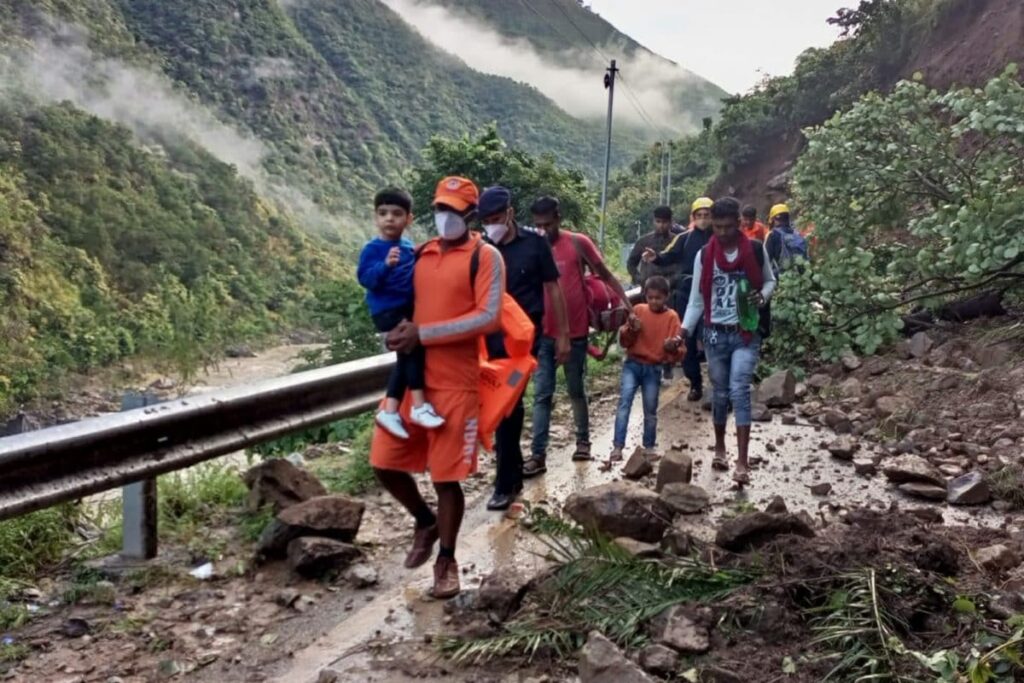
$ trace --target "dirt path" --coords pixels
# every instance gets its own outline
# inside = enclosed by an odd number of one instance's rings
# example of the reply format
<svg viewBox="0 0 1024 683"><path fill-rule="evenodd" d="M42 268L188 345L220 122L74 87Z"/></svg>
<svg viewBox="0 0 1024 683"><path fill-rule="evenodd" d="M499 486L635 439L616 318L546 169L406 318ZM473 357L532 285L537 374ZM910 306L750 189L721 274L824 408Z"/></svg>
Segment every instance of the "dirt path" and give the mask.
<svg viewBox="0 0 1024 683"><path fill-rule="evenodd" d="M690 523L695 536L709 538L717 518L748 505L760 507L779 494L793 511L805 510L826 522L838 521L845 508L864 506L885 510L895 503L905 509L924 507L942 510L947 523L998 525L1002 518L988 510L968 512L911 501L886 486L882 477L866 478L854 475L851 465L833 460L818 447L825 435L810 426L784 425L779 421L755 425L752 453L759 460L751 488L741 494L731 490L727 477L710 469L712 438L708 414L684 400L682 382L663 392L661 416L661 447L679 443L694 456L694 481L712 494L712 508L707 514L694 517ZM289 659L267 670L277 683L313 683L325 667L339 673L339 681L482 680L484 673L500 681L498 671L447 671L428 642L443 631L447 621L443 604L425 597L432 579L429 565L411 573L399 568L408 533L401 530L392 537L397 549L375 558L382 575L378 594L332 626L316 625L321 634L294 651ZM539 564L536 541L517 522L484 510L488 489L484 486L469 502L459 549L464 588L474 588L493 568L511 563L528 568ZM572 492L619 478L618 467L605 470L599 462L584 464L570 462L568 448L550 458L548 474L527 484L524 500L558 509ZM603 456L611 447L610 397L597 407L603 414L595 441L595 453ZM829 496L812 496L809 485L827 480L834 488ZM630 445L639 440L639 404L630 428ZM773 444L775 453L768 453L767 443Z"/></svg>

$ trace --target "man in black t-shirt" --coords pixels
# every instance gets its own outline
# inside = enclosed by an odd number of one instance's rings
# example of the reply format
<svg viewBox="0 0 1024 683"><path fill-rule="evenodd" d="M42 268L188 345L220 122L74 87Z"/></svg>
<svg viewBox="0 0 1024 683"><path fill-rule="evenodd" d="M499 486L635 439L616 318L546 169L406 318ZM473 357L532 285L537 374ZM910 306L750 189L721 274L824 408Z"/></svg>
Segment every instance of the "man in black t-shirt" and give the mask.
<svg viewBox="0 0 1024 683"><path fill-rule="evenodd" d="M549 242L543 237L518 225L515 219L511 193L504 187L494 187L484 190L479 199L478 212L487 240L498 249L505 262L506 290L532 320L536 329L534 352L540 337L545 308L545 289L550 293L559 327L559 334L556 340L556 359L560 364L568 358L570 347L565 300L559 284L559 274ZM512 413L497 428L495 442L497 469L494 494L486 506L491 510L506 510L522 488L522 474L523 460L520 442L525 414L523 400L521 396ZM490 357L503 357L505 353L499 334L487 338Z"/></svg>

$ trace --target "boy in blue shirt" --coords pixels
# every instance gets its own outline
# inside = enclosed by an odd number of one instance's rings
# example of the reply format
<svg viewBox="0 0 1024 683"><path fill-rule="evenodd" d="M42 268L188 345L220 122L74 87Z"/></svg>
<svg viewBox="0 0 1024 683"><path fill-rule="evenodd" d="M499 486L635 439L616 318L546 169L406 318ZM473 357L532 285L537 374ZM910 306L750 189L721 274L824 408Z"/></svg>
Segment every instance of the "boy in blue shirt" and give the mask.
<svg viewBox="0 0 1024 683"><path fill-rule="evenodd" d="M359 283L367 290L366 299L374 324L379 332L386 333L413 317L413 271L415 263L415 253L413 243L402 235L412 222L412 197L407 191L396 188L387 188L377 193L374 199L375 223L380 235L366 244L360 255L357 275ZM423 346L418 346L408 354L398 354L396 365L390 377L384 406L377 414L376 421L380 426L398 438L408 439L409 435L399 414L399 406L406 390L412 391L413 404L410 420L425 429L437 429L445 423L424 396L424 376L425 352Z"/></svg>

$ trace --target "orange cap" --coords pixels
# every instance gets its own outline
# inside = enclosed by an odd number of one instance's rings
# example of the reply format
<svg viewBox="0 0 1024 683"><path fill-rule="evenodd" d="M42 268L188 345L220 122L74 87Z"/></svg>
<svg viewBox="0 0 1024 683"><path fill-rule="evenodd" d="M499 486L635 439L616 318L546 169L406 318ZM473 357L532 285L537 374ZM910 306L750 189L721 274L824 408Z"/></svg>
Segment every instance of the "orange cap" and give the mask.
<svg viewBox="0 0 1024 683"><path fill-rule="evenodd" d="M451 176L442 179L436 187L433 205L442 204L451 207L460 212L477 205L479 198L479 189L472 181L462 177Z"/></svg>

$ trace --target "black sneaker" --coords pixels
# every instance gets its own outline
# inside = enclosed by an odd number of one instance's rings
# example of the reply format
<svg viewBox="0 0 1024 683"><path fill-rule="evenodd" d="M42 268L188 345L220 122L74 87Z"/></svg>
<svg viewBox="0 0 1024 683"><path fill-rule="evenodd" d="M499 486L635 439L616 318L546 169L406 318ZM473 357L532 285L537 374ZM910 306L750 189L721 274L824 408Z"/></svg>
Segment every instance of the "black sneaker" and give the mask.
<svg viewBox="0 0 1024 683"><path fill-rule="evenodd" d="M495 492L487 503L487 509L493 511L503 511L508 509L516 499L516 495L511 493L499 493Z"/></svg>
<svg viewBox="0 0 1024 683"><path fill-rule="evenodd" d="M703 397L703 392L702 387L696 386L691 388L690 392L688 394L687 400L691 402L696 402L700 401Z"/></svg>

